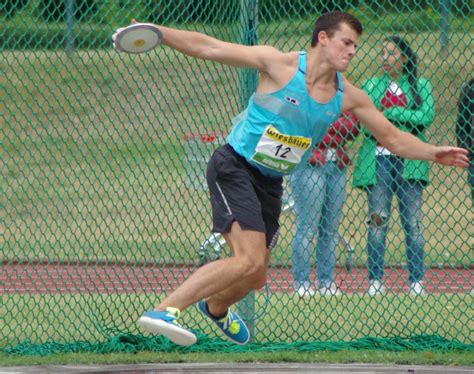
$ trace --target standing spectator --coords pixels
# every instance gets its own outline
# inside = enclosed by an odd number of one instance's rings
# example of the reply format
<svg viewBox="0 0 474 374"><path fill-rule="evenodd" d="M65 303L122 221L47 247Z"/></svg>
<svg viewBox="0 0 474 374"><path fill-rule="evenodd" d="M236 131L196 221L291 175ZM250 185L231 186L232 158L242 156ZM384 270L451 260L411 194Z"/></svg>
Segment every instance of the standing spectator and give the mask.
<svg viewBox="0 0 474 374"><path fill-rule="evenodd" d="M340 294L334 281L334 271L336 259L335 251L339 238L338 229L345 197L346 174L345 169L350 161L345 145L347 141L352 140L358 135L359 131L356 117L347 111L333 124L323 139L312 149L312 156L307 163L290 176L290 182L295 203L296 217L296 231L293 242L292 262L293 282L293 289L301 297L315 295L315 291L311 288L310 275L310 261L313 250L313 238L317 235L316 258L317 287L319 295L328 296L334 296Z"/></svg>
<svg viewBox="0 0 474 374"><path fill-rule="evenodd" d="M368 132L364 131L364 139L356 165L353 185L367 190L369 211L368 222L368 262L369 284L368 293L372 296L386 293L382 281L384 273L384 258L392 198L395 193L398 199L401 220L405 234L406 252L409 277L409 295L420 295L424 293L422 281L424 274L424 240L422 230L423 213L422 208L424 187L429 183L429 164L425 161L404 159L392 153L373 138ZM424 132L434 120L434 101L429 80L417 76L417 64L416 55L406 41L398 36L393 36L386 39L382 51L382 65L385 75L367 80L362 88L370 97L380 111L401 130L411 133L421 140L425 140Z"/></svg>
<svg viewBox="0 0 474 374"><path fill-rule="evenodd" d="M468 181L471 187L471 198L474 203L474 177L473 142L474 134L473 127L474 99L474 78L472 78L467 85L464 86L461 92L458 102L458 114L456 128L456 135L459 146L468 150L469 163L468 174Z"/></svg>

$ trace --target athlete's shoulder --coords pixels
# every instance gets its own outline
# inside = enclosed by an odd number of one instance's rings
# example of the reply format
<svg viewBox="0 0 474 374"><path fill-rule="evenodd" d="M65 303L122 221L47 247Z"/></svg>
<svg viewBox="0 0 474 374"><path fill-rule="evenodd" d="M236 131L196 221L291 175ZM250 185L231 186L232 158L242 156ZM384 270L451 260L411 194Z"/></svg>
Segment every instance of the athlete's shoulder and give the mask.
<svg viewBox="0 0 474 374"><path fill-rule="evenodd" d="M272 58L268 58L272 55L268 54L266 60L265 69L260 70L260 80L257 92L264 93L273 92L282 88L290 81L298 67L299 61L298 52L288 52L284 53L279 51L274 53Z"/></svg>
<svg viewBox="0 0 474 374"><path fill-rule="evenodd" d="M345 77L341 75L342 76L343 86L343 90L345 95L357 95L361 90L351 82Z"/></svg>
<svg viewBox="0 0 474 374"><path fill-rule="evenodd" d="M300 54L305 52L292 51L290 52L280 52L281 54L282 61L287 64L293 66L298 64L300 58Z"/></svg>
<svg viewBox="0 0 474 374"><path fill-rule="evenodd" d="M298 63L298 52L283 52L272 46L262 46L260 50L265 57L267 67L281 68L283 66L296 66Z"/></svg>
<svg viewBox="0 0 474 374"><path fill-rule="evenodd" d="M351 111L361 106L366 106L370 100L365 92L360 88L356 86L350 82L346 79L344 82L344 92L343 107L343 111Z"/></svg>

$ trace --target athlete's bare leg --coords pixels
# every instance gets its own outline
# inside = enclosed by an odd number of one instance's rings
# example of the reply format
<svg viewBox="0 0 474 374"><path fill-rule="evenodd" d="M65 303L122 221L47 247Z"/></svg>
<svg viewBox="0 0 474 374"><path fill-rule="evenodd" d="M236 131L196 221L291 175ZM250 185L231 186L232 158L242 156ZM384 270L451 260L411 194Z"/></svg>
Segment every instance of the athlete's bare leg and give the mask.
<svg viewBox="0 0 474 374"><path fill-rule="evenodd" d="M165 310L168 306L183 310L202 299L211 299L212 312L218 314L225 311L231 305L242 298L253 289L260 288L265 284L269 253L266 248L265 233L248 230L242 230L238 223L234 222L231 227L231 231L225 235L232 249L234 256L212 262L200 268L157 306L156 310ZM215 301L212 300L212 295L216 297Z"/></svg>

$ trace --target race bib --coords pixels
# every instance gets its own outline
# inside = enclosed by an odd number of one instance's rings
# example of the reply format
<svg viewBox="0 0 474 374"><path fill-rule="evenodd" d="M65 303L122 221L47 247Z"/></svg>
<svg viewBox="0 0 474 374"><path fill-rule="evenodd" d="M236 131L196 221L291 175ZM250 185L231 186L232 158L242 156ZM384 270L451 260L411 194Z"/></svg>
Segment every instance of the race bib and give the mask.
<svg viewBox="0 0 474 374"><path fill-rule="evenodd" d="M294 136L283 134L277 131L272 125L268 125L257 145L252 160L268 168L282 173L287 174L299 164L305 152L310 148L312 139L299 136Z"/></svg>

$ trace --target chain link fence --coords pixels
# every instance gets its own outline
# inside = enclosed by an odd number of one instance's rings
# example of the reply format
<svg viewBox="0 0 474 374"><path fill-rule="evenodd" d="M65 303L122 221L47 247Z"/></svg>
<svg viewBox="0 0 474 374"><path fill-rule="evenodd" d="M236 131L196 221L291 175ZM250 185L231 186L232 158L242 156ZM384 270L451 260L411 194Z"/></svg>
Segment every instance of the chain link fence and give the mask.
<svg viewBox="0 0 474 374"><path fill-rule="evenodd" d="M408 41L418 58L418 73L431 83L435 117L423 134L433 144L455 144L459 140L472 151L472 91L465 88L473 73L472 7L469 1L400 1L212 0L175 1L155 0L5 0L0 6L0 63L2 67L0 113L2 148L1 253L0 283L1 307L0 350L25 354L85 350L104 352L177 349L160 337L142 336L136 322L141 313L154 305L201 264L230 253L219 236L210 234L211 214L204 177L206 160L217 146L224 143L233 119L244 107L257 82L256 72L190 59L164 46L143 55L123 55L112 49L111 35L117 27L129 24L132 18L203 32L226 41L248 44L270 44L284 51L308 49L314 20L324 11L343 9L359 17L365 28L358 52L346 77L360 87L371 77L382 75L380 57L385 38L396 34ZM266 287L248 297L238 306L254 334L252 344L237 349L336 349L340 347L388 349L473 349L472 184L472 171L430 165L429 181L423 192L424 278L425 295L418 297L409 296L405 233L395 198L389 219L385 255L385 295L368 295L368 207L366 190L354 186L355 164L365 139L362 133L347 149L353 162L347 167L346 197L337 236L335 278L338 295L297 296L293 289L293 240L295 233L295 210L291 187L287 182L280 240L273 252ZM199 331L199 344L182 350L233 350L237 347L223 343L220 336L192 307L184 315L184 325ZM318 266L314 249L310 255L311 283L316 280L314 268ZM458 123L462 111L470 127ZM459 100L463 87L468 99Z"/></svg>

